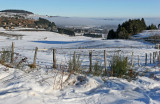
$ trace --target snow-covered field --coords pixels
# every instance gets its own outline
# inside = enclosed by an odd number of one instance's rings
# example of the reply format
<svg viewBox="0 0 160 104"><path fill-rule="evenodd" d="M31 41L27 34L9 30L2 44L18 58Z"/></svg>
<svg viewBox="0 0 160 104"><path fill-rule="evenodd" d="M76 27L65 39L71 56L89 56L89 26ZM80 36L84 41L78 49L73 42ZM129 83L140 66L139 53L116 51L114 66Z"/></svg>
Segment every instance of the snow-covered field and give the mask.
<svg viewBox="0 0 160 104"><path fill-rule="evenodd" d="M14 101L14 104L38 104L36 103L43 104L97 104L122 104L120 103L127 104L159 104L160 102L160 81L159 83L160 76L156 79L143 76L138 78L137 80L129 82L128 81L123 79L111 78L102 80L101 78L95 77L87 77L86 81L82 83L77 82L77 77L73 76L71 82L70 80L69 86L63 88L63 90L58 90L56 88L61 85L58 81L55 86L54 79L56 73L55 71L51 71L47 73L43 69L32 71L34 72L26 73L18 69L10 69L3 66L0 66L0 103L3 104L12 104ZM159 68L155 69L149 68L150 71L154 70L156 74L160 72ZM64 78L65 80L66 76L65 74ZM57 76L57 80L59 81L58 78Z"/></svg>
<svg viewBox="0 0 160 104"><path fill-rule="evenodd" d="M88 54L89 50L93 50L94 54L99 54L95 57L98 59L102 57L103 50L107 50L108 54L107 59L108 61L110 55L114 54L113 50L114 51L121 50L121 54L128 56L129 60L133 51L134 53L134 63L136 69L144 75L138 77L137 79L129 82L127 80L119 78L105 78L89 76L85 77L85 80L81 82L78 80L78 76L84 76L82 75L72 75L69 81L65 83L62 83L68 78L68 73L62 73L54 69L48 69L44 67L40 67L38 70L34 70L28 73L27 68L23 70L12 68L8 68L4 66L0 65L0 104L38 104L78 104L122 104L160 104L160 69L153 64L149 64L146 66L144 66L144 57L145 53L151 53L159 50L153 48L154 44L137 41L127 40L104 40L86 37L81 36L71 37L67 36L67 35L50 32L42 31L38 32L20 31L7 31L1 28L0 27L0 32L4 32L13 36L5 36L0 35L0 49L5 48L11 47L11 43L15 41L15 52L27 57L30 63L33 61L34 51L35 47L38 47L40 49L48 49L48 51L39 51L37 58L37 64L40 66L48 65L52 65L52 53L51 49L56 48L59 54L57 54L58 64L66 64L67 57L75 51L80 52L83 59L87 63L88 58L87 58L82 55ZM140 62L142 66L138 67L137 62L137 58L138 54L140 57Z"/></svg>
<svg viewBox="0 0 160 104"><path fill-rule="evenodd" d="M146 30L141 33L134 36L137 38L145 38L153 36L160 36L160 30Z"/></svg>

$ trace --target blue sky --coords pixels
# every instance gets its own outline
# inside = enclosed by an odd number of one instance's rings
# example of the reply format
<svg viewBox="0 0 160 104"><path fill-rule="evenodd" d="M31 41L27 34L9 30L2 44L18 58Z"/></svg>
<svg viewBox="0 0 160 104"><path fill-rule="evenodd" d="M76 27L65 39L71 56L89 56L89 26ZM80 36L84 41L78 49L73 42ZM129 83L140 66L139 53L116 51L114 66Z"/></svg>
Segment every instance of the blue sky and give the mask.
<svg viewBox="0 0 160 104"><path fill-rule="evenodd" d="M0 10L9 9L21 9L30 11L35 13L36 14L48 15L55 16L59 16L78 17L160 17L160 0L0 0Z"/></svg>

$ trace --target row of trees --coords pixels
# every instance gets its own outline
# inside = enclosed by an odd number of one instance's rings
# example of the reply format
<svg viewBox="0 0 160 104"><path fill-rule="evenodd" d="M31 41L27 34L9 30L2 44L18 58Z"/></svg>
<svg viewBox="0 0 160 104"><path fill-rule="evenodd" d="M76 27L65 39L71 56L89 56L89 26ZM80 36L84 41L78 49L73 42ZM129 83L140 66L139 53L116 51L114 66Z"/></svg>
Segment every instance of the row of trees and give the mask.
<svg viewBox="0 0 160 104"><path fill-rule="evenodd" d="M84 33L84 35L83 36L95 38L102 38L102 35L94 34L88 33Z"/></svg>
<svg viewBox="0 0 160 104"><path fill-rule="evenodd" d="M56 26L54 22L50 22L49 20L43 18L39 18L39 20L37 21L35 21L36 26L38 26L40 28L44 28L50 31L58 32L58 33L62 34L66 34L71 36L75 36L75 35L74 31L70 30L71 29L60 28L56 28Z"/></svg>
<svg viewBox="0 0 160 104"><path fill-rule="evenodd" d="M43 18L39 18L39 20L37 21L35 21L36 26L38 26L38 27L47 29L49 27L55 27L56 26L54 22L50 22L49 20Z"/></svg>
<svg viewBox="0 0 160 104"><path fill-rule="evenodd" d="M75 36L75 34L73 30L62 28L58 28L58 33L62 34L66 34L71 36Z"/></svg>
<svg viewBox="0 0 160 104"><path fill-rule="evenodd" d="M0 11L1 12L5 12L18 13L23 13L26 14L24 13L29 14L35 14L29 11L22 10L12 9L7 9L9 10L4 10Z"/></svg>
<svg viewBox="0 0 160 104"><path fill-rule="evenodd" d="M130 19L127 21L123 23L122 24L122 25L119 24L117 29L115 32L113 29L109 31L107 39L128 39L130 36L135 35L138 33L143 32L141 31L148 29L146 30L156 29L158 28L154 25L153 24L148 26L147 28L145 21L144 22L144 18L141 19L136 19L132 20Z"/></svg>

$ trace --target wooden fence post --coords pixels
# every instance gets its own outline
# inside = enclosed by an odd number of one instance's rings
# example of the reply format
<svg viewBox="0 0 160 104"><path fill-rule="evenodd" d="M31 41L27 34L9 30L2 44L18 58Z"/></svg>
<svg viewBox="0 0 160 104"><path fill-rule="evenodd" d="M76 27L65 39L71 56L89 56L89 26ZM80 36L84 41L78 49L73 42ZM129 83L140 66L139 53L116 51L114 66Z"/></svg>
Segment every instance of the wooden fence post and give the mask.
<svg viewBox="0 0 160 104"><path fill-rule="evenodd" d="M131 64L133 68L133 53L132 51L131 63Z"/></svg>
<svg viewBox="0 0 160 104"><path fill-rule="evenodd" d="M159 65L160 67L160 52L159 50L159 55L158 59Z"/></svg>
<svg viewBox="0 0 160 104"><path fill-rule="evenodd" d="M140 59L138 54L138 66L140 66Z"/></svg>
<svg viewBox="0 0 160 104"><path fill-rule="evenodd" d="M12 42L12 46L11 59L11 63L13 63L14 59L14 52L15 44L16 43Z"/></svg>
<svg viewBox="0 0 160 104"><path fill-rule="evenodd" d="M74 50L73 61L73 70L76 70L76 52Z"/></svg>
<svg viewBox="0 0 160 104"><path fill-rule="evenodd" d="M56 68L56 49L53 49L53 68Z"/></svg>
<svg viewBox="0 0 160 104"><path fill-rule="evenodd" d="M147 52L145 55L145 65L147 65Z"/></svg>
<svg viewBox="0 0 160 104"><path fill-rule="evenodd" d="M90 65L89 68L89 72L92 72L92 51L90 51L89 54Z"/></svg>
<svg viewBox="0 0 160 104"><path fill-rule="evenodd" d="M155 51L155 54L154 59L156 65L156 59L157 53Z"/></svg>
<svg viewBox="0 0 160 104"><path fill-rule="evenodd" d="M151 63L152 53L150 53L150 65Z"/></svg>
<svg viewBox="0 0 160 104"><path fill-rule="evenodd" d="M159 57L159 53L157 52L156 51L157 55L156 60L159 61L158 59Z"/></svg>
<svg viewBox="0 0 160 104"><path fill-rule="evenodd" d="M155 64L155 52L153 52L153 64Z"/></svg>
<svg viewBox="0 0 160 104"><path fill-rule="evenodd" d="M105 69L105 73L107 73L107 54L105 49L104 52L104 61Z"/></svg>
<svg viewBox="0 0 160 104"><path fill-rule="evenodd" d="M155 55L155 61L156 63L157 52L156 50Z"/></svg>
<svg viewBox="0 0 160 104"><path fill-rule="evenodd" d="M36 66L36 61L38 48L37 46L35 49L34 59L33 62L33 66L37 67Z"/></svg>

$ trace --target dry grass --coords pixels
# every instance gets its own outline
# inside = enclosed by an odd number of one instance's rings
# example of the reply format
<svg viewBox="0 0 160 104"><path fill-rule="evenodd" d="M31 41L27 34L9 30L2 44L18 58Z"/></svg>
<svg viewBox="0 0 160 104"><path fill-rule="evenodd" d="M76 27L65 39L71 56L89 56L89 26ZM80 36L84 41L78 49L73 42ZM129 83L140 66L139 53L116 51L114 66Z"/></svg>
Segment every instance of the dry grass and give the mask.
<svg viewBox="0 0 160 104"><path fill-rule="evenodd" d="M29 64L28 66L32 69L36 68L37 66L34 64Z"/></svg>

